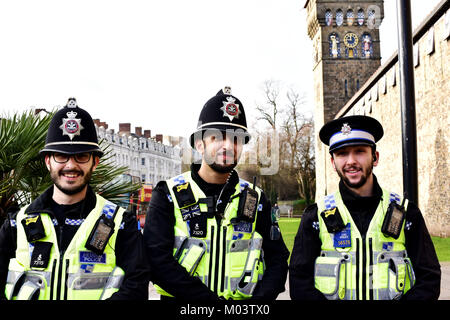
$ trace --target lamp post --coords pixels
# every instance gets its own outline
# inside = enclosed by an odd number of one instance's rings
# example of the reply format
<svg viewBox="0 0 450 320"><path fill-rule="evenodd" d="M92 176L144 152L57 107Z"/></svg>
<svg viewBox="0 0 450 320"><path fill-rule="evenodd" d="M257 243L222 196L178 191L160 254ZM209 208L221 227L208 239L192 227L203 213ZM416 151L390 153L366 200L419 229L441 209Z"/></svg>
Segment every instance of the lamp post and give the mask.
<svg viewBox="0 0 450 320"><path fill-rule="evenodd" d="M411 5L410 0L397 0L397 19L398 41L398 56L399 64L400 86L401 117L402 139L403 177L403 184L404 196L418 205L418 189L417 166L417 150L415 100L414 74L413 57L413 46L411 20Z"/></svg>

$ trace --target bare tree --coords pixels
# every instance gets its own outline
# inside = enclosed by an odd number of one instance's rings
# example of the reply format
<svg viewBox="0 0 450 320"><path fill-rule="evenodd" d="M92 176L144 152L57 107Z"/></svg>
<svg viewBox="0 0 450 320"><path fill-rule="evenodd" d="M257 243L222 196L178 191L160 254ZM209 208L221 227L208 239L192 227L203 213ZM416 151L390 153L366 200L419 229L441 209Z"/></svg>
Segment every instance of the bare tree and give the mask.
<svg viewBox="0 0 450 320"><path fill-rule="evenodd" d="M262 105L257 105L256 108L261 115L257 120L263 120L269 123L272 129L277 130L276 124L277 116L279 109L277 102L278 97L280 89L279 88L279 82L272 80L266 80L263 84L263 90L265 97L265 101Z"/></svg>
<svg viewBox="0 0 450 320"><path fill-rule="evenodd" d="M313 135L314 129L312 117L307 117L304 113L300 113L301 108L305 106L305 97L296 92L291 88L286 94L289 102L285 109L286 115L282 128L284 135L284 140L289 158L289 162L287 169L291 175L295 177L298 185L298 193L300 197L306 200L306 203L311 203L315 190L315 170L314 145Z"/></svg>
<svg viewBox="0 0 450 320"><path fill-rule="evenodd" d="M314 131L312 117L307 117L304 110L306 105L305 97L293 89L286 90L285 99L282 93L280 81L268 80L263 83L262 89L265 102L257 103L256 109L259 113L259 124L263 126L256 129L257 135L256 139L266 139L267 129L277 130L279 137L279 169L276 174L269 176L261 176L260 181L262 186L270 196L273 203L279 197L283 199L290 199L299 197L305 199L309 204L315 192L315 171L313 135ZM244 171L256 172L247 166ZM257 167L261 167L262 164L258 162Z"/></svg>

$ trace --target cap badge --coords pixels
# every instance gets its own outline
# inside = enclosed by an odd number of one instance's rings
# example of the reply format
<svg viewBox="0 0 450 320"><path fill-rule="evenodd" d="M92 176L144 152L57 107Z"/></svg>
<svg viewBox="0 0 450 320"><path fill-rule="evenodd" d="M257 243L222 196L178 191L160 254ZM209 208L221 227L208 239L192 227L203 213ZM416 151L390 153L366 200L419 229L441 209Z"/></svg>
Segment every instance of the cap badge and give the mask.
<svg viewBox="0 0 450 320"><path fill-rule="evenodd" d="M224 100L223 103L223 108L219 108L224 112L223 117L228 117L231 122L234 118L238 118L241 112L239 109L239 104L234 103L237 100L232 97L227 97L225 102Z"/></svg>
<svg viewBox="0 0 450 320"><path fill-rule="evenodd" d="M341 133L344 135L348 135L350 134L352 130L351 127L347 124L349 123L344 123L341 129Z"/></svg>
<svg viewBox="0 0 450 320"><path fill-rule="evenodd" d="M76 135L80 135L80 131L85 128L81 125L81 119L74 118L78 115L77 114L76 112L71 111L66 113L66 114L68 118L63 118L62 120L62 124L59 128L63 130L63 135L68 135L71 141Z"/></svg>

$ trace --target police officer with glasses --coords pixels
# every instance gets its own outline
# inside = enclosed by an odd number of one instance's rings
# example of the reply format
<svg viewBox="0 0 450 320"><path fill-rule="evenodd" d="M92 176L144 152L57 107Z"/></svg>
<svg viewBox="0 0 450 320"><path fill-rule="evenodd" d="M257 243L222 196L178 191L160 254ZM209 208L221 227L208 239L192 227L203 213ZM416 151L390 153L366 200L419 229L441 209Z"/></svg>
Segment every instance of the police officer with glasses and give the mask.
<svg viewBox="0 0 450 320"><path fill-rule="evenodd" d="M142 238L135 215L112 203L93 191L89 184L90 179L98 164L103 153L99 146L94 123L89 113L78 107L75 99L71 97L65 107L54 114L49 127L44 148L40 151L54 184L30 204L15 213L9 215L0 229L0 298L12 300L89 300L112 299L148 299L148 270L143 258Z"/></svg>
<svg viewBox="0 0 450 320"><path fill-rule="evenodd" d="M153 191L144 231L144 237L149 263L152 270L155 287L163 300L172 298L191 301L214 301L219 299L234 300L274 300L284 289L287 273L287 261L289 254L281 236L277 223L271 219L271 205L264 192L253 183L242 180L234 169L240 158L243 146L250 138L247 129L244 109L240 100L231 94L230 88L226 87L206 102L200 114L197 130L190 137L191 146L199 151L202 156L201 164L192 163L191 170L168 180L159 182Z"/></svg>
<svg viewBox="0 0 450 320"><path fill-rule="evenodd" d="M321 141L329 147L332 165L340 178L339 190L326 196L305 210L296 236L289 269L290 295L293 300L392 300L396 299L409 300L433 300L439 298L441 271L433 244L421 213L416 205L392 191L380 187L373 171L380 159L375 143L383 137L383 128L377 120L368 116L354 115L333 120L322 127L319 134Z"/></svg>

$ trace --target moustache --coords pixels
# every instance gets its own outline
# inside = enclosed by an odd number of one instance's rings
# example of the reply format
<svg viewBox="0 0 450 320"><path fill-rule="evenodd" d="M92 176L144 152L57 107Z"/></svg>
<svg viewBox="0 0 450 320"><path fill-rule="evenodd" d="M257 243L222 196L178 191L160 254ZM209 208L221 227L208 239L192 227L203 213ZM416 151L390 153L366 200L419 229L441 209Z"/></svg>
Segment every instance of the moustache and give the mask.
<svg viewBox="0 0 450 320"><path fill-rule="evenodd" d="M362 170L362 168L358 166L351 166L349 167L343 168L343 171L351 171L355 170L357 171Z"/></svg>
<svg viewBox="0 0 450 320"><path fill-rule="evenodd" d="M235 154L234 151L226 150L228 151L221 151L217 153L216 152L216 156L223 156L234 157Z"/></svg>
<svg viewBox="0 0 450 320"><path fill-rule="evenodd" d="M84 176L84 172L79 170L60 170L59 173L60 177L61 175L70 174L76 174L82 176Z"/></svg>

